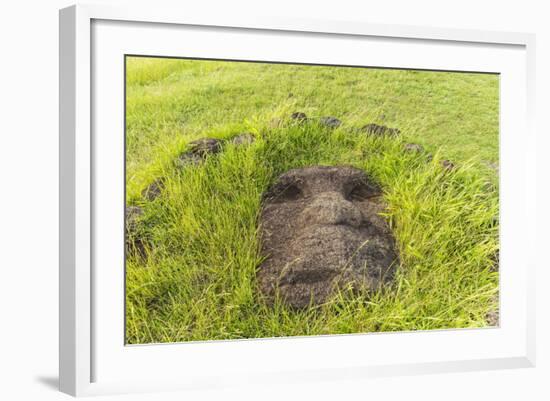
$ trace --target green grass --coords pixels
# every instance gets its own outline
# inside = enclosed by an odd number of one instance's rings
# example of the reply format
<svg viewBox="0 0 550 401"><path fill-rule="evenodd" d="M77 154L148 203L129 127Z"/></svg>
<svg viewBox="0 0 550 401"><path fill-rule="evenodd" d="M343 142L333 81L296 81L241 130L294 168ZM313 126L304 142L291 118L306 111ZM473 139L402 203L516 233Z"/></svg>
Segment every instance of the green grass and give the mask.
<svg viewBox="0 0 550 401"><path fill-rule="evenodd" d="M497 306L498 272L492 271L494 253L498 248L498 179L485 163L498 161L498 77L493 75L176 60L127 58L127 203L145 208L138 234L148 239L147 259L130 254L127 260L127 343L141 343L346 333L476 327L486 326L485 315ZM279 174L291 168L318 164L329 165L351 165L364 169L382 185L388 206L387 217L394 230L402 262L393 286L370 297L341 293L324 305L297 312L278 303L269 307L258 293L254 274L260 262L257 222L262 194ZM203 165L179 169L173 162L191 140L202 137L230 138L244 131L253 133L257 140L250 146L225 145L222 153L208 157ZM312 117L331 115L340 118L344 125L333 131L314 122L299 126L287 118L293 111L302 111ZM355 130L370 121L401 129L400 138L371 138ZM160 198L145 202L140 191L160 176L167 184ZM419 143L435 156L430 162L425 154L411 154L402 150L405 142ZM441 158L453 160L459 168L447 173L438 165Z"/></svg>

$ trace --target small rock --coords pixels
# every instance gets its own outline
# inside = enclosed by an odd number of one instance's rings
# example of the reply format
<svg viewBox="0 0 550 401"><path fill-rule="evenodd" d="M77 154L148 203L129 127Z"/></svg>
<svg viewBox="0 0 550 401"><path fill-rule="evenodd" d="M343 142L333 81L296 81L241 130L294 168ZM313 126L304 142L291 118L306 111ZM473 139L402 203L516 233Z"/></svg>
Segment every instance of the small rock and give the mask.
<svg viewBox="0 0 550 401"><path fill-rule="evenodd" d="M126 254L128 255L132 254L137 255L144 260L147 256L147 250L146 241L139 237L133 237L131 238L127 238L126 243Z"/></svg>
<svg viewBox="0 0 550 401"><path fill-rule="evenodd" d="M326 117L322 117L320 118L320 122L321 124L331 128L336 128L338 127L343 123L338 119L334 117L328 116Z"/></svg>
<svg viewBox="0 0 550 401"><path fill-rule="evenodd" d="M208 154L214 154L220 152L222 148L222 143L220 140L213 138L202 138L197 140L192 141L188 144L190 149L190 152L204 157Z"/></svg>
<svg viewBox="0 0 550 401"><path fill-rule="evenodd" d="M214 138L202 138L197 140L191 141L188 145L190 149L186 151L179 155L175 162L176 165L181 168L185 167L189 165L196 165L202 162L205 157L209 154L215 154L221 151L222 147L222 141Z"/></svg>
<svg viewBox="0 0 550 401"><path fill-rule="evenodd" d="M159 178L154 181L142 191L142 197L150 201L152 201L161 195L163 189L164 189L165 185L163 180Z"/></svg>
<svg viewBox="0 0 550 401"><path fill-rule="evenodd" d="M236 145L248 145L252 144L255 140L255 138L252 134L248 133L242 133L230 139L230 142Z"/></svg>
<svg viewBox="0 0 550 401"><path fill-rule="evenodd" d="M499 270L499 251L498 249L494 255L493 255L492 259L493 263L490 269L493 272L495 272Z"/></svg>
<svg viewBox="0 0 550 401"><path fill-rule="evenodd" d="M416 152L420 153L424 150L422 146L418 144L410 143L408 143L404 145L404 149L409 152Z"/></svg>
<svg viewBox="0 0 550 401"><path fill-rule="evenodd" d="M126 223L126 227L129 229L134 229L136 226L139 219L143 214L143 210L141 207L137 206L127 206L125 212Z"/></svg>
<svg viewBox="0 0 550 401"><path fill-rule="evenodd" d="M490 326L494 326L498 327L500 322L499 303L499 297L497 292L492 298L492 303L496 305L495 309L491 310L485 315L485 319L488 325Z"/></svg>
<svg viewBox="0 0 550 401"><path fill-rule="evenodd" d="M488 312L485 317L486 321L489 326L498 327L499 325L499 310L498 308L496 309Z"/></svg>
<svg viewBox="0 0 550 401"><path fill-rule="evenodd" d="M447 171L451 171L455 169L455 167L456 167L454 163L450 161L445 159L440 161L440 165Z"/></svg>
<svg viewBox="0 0 550 401"><path fill-rule="evenodd" d="M291 119L295 120L299 122L303 122L307 120L307 116L305 113L301 112L295 112L291 114Z"/></svg>
<svg viewBox="0 0 550 401"><path fill-rule="evenodd" d="M368 134L378 136L396 136L400 134L400 130L396 128L389 128L385 126L372 123L366 125L361 128L361 132L362 131Z"/></svg>
<svg viewBox="0 0 550 401"><path fill-rule="evenodd" d="M499 164L496 162L490 162L486 164L489 168L493 170L497 173L499 173Z"/></svg>
<svg viewBox="0 0 550 401"><path fill-rule="evenodd" d="M125 233L125 238L126 254L136 254L143 258L146 257L146 241L138 235L138 230L139 220L143 213L143 209L137 206L127 206L125 213L126 222Z"/></svg>
<svg viewBox="0 0 550 401"><path fill-rule="evenodd" d="M280 118L274 118L270 120L268 126L269 124L269 128L278 128L282 126L283 124L283 120Z"/></svg>
<svg viewBox="0 0 550 401"><path fill-rule="evenodd" d="M190 165L196 165L200 163L203 159L199 154L192 153L190 150L179 155L175 162L175 163L178 167L183 168Z"/></svg>

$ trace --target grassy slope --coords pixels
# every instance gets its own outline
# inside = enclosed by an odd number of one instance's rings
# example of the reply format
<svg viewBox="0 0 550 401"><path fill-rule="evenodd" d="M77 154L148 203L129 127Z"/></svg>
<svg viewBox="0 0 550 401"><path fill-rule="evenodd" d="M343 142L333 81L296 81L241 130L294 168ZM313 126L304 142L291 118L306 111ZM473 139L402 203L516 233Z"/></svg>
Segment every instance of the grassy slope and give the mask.
<svg viewBox="0 0 550 401"><path fill-rule="evenodd" d="M127 263L127 342L135 343L375 331L484 326L486 313L494 306L499 274L491 271L492 256L498 246L494 217L498 214L498 194L495 176L483 163L498 161L498 77L489 75L210 62L130 58L127 62L127 203L145 206L142 232L153 244L147 262L130 256ZM369 299L341 294L326 306L299 312L288 310L282 305L266 307L255 291L255 269L259 262L256 221L261 194L275 177L288 168L315 164L352 164L365 169L383 184L389 206L388 216L395 229L403 262L394 288ZM251 147L237 148L228 145L221 155L209 158L203 166L178 171L172 162L191 139L207 136L226 138L246 130L256 134L257 140ZM312 116L333 115L343 120L343 126L334 132L312 123L299 127L288 122L287 116L296 109ZM352 131L370 121L402 129L402 139L373 140ZM167 188L159 199L147 203L139 197L143 188L158 176L167 179ZM437 157L430 163L421 155L405 154L401 148L404 141L418 142ZM441 155L462 165L456 173L444 174L436 162ZM272 127L275 118L283 118L280 126Z"/></svg>

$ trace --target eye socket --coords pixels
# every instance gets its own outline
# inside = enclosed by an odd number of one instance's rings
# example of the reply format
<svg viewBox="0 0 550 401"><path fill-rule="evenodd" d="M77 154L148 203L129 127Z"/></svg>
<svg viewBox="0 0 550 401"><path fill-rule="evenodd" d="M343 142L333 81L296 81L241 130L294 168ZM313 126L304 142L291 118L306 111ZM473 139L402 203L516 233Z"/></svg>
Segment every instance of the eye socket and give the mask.
<svg viewBox="0 0 550 401"><path fill-rule="evenodd" d="M347 198L352 201L363 201L370 198L380 195L380 190L376 187L365 182L360 182L355 184L349 192Z"/></svg>
<svg viewBox="0 0 550 401"><path fill-rule="evenodd" d="M278 197L285 200L294 200L299 199L302 195L302 191L294 184L292 184L287 186L279 193Z"/></svg>
<svg viewBox="0 0 550 401"><path fill-rule="evenodd" d="M287 183L279 182L270 190L267 197L270 201L275 202L280 202L291 201L300 199L303 195L302 191L299 187L297 183Z"/></svg>

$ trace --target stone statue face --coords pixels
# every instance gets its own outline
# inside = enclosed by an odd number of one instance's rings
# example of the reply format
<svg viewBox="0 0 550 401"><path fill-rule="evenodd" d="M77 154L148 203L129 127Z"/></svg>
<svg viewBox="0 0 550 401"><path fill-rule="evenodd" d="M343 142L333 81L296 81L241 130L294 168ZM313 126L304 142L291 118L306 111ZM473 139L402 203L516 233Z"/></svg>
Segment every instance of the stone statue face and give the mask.
<svg viewBox="0 0 550 401"><path fill-rule="evenodd" d="M289 305L299 308L327 301L337 287L343 288L349 286L356 289L376 290L382 283L391 279L397 263L394 238L386 221L379 213L384 209L380 189L366 175L363 171L352 167L336 167L317 166L291 170L281 175L265 195L260 218L261 252L265 259L257 273L260 289L271 301L277 294Z"/></svg>

